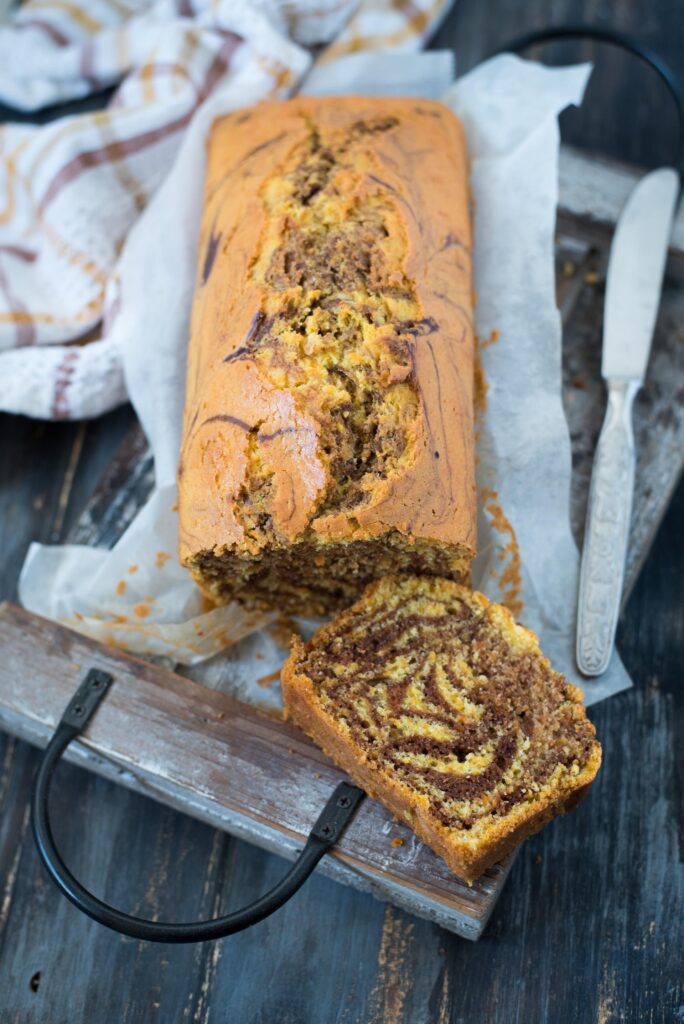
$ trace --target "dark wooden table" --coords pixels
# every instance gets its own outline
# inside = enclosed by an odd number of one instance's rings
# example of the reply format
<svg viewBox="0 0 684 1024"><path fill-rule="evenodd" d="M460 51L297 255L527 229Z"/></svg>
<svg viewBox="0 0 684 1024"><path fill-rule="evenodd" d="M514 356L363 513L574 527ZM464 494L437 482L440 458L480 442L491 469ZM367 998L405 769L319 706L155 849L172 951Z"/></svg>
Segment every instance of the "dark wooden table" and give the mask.
<svg viewBox="0 0 684 1024"><path fill-rule="evenodd" d="M684 598L681 581L684 564L684 487L680 485L620 624L619 645L636 687L591 710L605 751L605 763L590 799L570 819L560 820L525 845L483 940L475 945L316 876L291 903L259 927L221 943L196 947L155 947L119 937L90 923L57 894L38 861L28 829L28 797L38 755L32 748L0 735L0 1023L231 1022L242 1024L445 1024L567 1022L684 1022L684 871L682 860ZM62 766L54 814L67 860L106 899L145 915L179 920L213 915L251 900L275 882L283 868L278 859L73 767ZM0 597L10 598L29 542L58 542L65 537L133 419L125 407L90 424L42 424L8 416L0 418ZM551 22L587 19L614 23L662 52L684 77L684 12L679 0L624 0L620 5L583 0L460 0L435 42L455 47L461 72L520 32ZM603 53L583 112L565 117L567 140L649 166L670 159L674 122L660 85L621 54ZM591 55L592 49L574 44L548 51L551 60Z"/></svg>

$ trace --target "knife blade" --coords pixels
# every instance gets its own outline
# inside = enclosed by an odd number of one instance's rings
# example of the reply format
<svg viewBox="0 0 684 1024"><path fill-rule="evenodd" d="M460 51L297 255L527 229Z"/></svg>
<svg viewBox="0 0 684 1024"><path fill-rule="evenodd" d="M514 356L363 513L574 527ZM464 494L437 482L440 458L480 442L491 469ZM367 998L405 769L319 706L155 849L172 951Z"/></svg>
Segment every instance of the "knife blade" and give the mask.
<svg viewBox="0 0 684 1024"><path fill-rule="evenodd" d="M679 187L679 175L671 168L662 168L646 175L632 192L618 220L609 256L604 313L602 372L608 391L607 411L595 453L589 497L579 585L576 646L576 660L581 673L590 677L602 674L608 666L613 649L622 592L632 506L635 459L631 407L645 375L658 308L670 233Z"/></svg>

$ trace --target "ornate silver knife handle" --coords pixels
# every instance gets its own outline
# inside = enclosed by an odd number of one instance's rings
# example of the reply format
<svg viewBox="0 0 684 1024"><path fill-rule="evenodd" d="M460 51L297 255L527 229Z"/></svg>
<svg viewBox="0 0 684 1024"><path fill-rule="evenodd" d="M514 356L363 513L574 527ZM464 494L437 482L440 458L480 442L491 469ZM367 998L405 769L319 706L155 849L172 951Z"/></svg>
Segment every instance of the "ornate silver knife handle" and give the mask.
<svg viewBox="0 0 684 1024"><path fill-rule="evenodd" d="M632 406L635 395L641 386L638 381L608 381L608 408L597 446L592 474L580 574L576 655L578 667L585 676L598 676L607 668L612 652L620 607L631 516L635 465L634 441L632 427Z"/></svg>

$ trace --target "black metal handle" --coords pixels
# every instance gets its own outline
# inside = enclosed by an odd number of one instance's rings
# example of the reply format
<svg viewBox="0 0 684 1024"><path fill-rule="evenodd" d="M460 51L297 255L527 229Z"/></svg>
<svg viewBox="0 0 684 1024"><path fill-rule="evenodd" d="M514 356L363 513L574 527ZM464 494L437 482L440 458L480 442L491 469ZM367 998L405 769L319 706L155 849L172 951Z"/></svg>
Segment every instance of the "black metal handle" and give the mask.
<svg viewBox="0 0 684 1024"><path fill-rule="evenodd" d="M680 175L684 175L684 99L680 81L672 69L660 55L644 45L635 37L611 28L594 25L577 24L578 25L550 26L527 33L497 49L496 53L511 52L520 54L533 46L555 41L574 39L588 39L619 48L640 60L651 68L663 82L675 106L678 120L678 132L675 145L672 166L679 170Z"/></svg>
<svg viewBox="0 0 684 1024"><path fill-rule="evenodd" d="M150 921L127 914L107 904L88 891L74 876L64 862L55 844L50 823L48 803L55 768L68 746L87 725L113 682L112 675L97 669L91 669L66 709L43 755L34 783L31 808L33 835L40 855L52 879L63 894L82 912L104 926L134 938L163 943L187 943L218 939L245 929L271 915L296 893L322 858L338 841L365 794L362 790L347 783L339 783L314 825L298 858L283 879L266 894L248 906L213 920L188 923L169 923Z"/></svg>

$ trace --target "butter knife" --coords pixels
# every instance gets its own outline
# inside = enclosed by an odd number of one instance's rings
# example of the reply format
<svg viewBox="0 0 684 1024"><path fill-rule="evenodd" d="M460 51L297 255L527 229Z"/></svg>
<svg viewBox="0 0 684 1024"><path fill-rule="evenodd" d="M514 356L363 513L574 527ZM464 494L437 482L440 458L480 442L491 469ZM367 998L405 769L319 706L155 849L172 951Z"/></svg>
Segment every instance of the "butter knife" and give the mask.
<svg viewBox="0 0 684 1024"><path fill-rule="evenodd" d="M663 168L647 174L633 190L619 218L611 246L607 276L603 327L602 374L608 389L607 410L594 458L580 571L576 653L578 667L585 676L598 676L606 670L612 653L620 607L631 516L635 465L632 411L634 397L643 384L659 302L669 238L679 186L679 176L673 169Z"/></svg>

